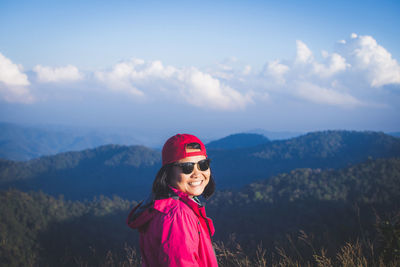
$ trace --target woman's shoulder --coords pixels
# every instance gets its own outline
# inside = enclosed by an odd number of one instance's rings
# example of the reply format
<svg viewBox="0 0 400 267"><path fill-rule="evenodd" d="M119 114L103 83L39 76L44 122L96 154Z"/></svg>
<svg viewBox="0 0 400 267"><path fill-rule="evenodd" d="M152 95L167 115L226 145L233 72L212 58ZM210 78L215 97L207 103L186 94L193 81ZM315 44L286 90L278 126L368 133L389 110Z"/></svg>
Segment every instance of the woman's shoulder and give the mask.
<svg viewBox="0 0 400 267"><path fill-rule="evenodd" d="M158 199L154 201L154 205L153 208L158 211L162 213L167 214L174 210L176 210L179 204L179 200L175 198L170 197L168 198Z"/></svg>
<svg viewBox="0 0 400 267"><path fill-rule="evenodd" d="M162 214L169 215L168 217L173 217L177 215L187 214L190 215L194 215L192 210L182 201L178 198L172 197L168 198L155 200L154 205L154 209L162 213Z"/></svg>

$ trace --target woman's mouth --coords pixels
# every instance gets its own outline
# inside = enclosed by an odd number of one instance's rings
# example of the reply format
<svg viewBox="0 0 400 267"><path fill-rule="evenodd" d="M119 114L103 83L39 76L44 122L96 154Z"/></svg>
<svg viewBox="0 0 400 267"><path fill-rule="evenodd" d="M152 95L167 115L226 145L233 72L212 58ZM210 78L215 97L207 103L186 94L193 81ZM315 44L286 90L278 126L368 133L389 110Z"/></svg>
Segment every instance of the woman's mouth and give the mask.
<svg viewBox="0 0 400 267"><path fill-rule="evenodd" d="M202 179L201 181L189 182L189 185L192 186L199 186L203 181Z"/></svg>

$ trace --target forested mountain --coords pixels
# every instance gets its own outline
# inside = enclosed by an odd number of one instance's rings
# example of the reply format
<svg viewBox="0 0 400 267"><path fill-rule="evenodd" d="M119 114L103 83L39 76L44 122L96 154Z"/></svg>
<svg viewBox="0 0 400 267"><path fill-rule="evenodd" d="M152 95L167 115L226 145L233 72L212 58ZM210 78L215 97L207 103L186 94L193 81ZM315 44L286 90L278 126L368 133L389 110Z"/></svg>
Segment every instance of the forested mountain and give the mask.
<svg viewBox="0 0 400 267"><path fill-rule="evenodd" d="M269 142L255 147L232 150L215 150L211 149L207 152L212 159L213 170L217 180L219 188L237 188L256 180L261 179L298 168L340 168L345 167L349 164L358 163L366 160L369 158L381 158L396 157L400 156L400 139L378 132L334 131L324 131L322 132L315 132L287 140Z"/></svg>
<svg viewBox="0 0 400 267"><path fill-rule="evenodd" d="M102 194L111 196L115 194L127 198L132 199L139 196L144 197L147 193L159 166L160 160L160 152L141 146L128 146L108 145L77 152L68 152L59 154L55 156L49 156L31 160L27 162L17 162L0 160L0 187L5 188L11 186L25 191L34 190L42 190L55 196L62 194L71 199L79 199L90 198Z"/></svg>
<svg viewBox="0 0 400 267"><path fill-rule="evenodd" d="M15 190L9 190L0 192L0 242L0 266L79 266L79 258L83 256L87 258L98 258L96 263L92 263L91 266L99 266L100 261L104 261L107 250L117 247L122 250L124 242L136 243L137 235L125 225L126 212L137 202L130 202L117 197L111 198L99 197L90 201L80 202L66 201L62 198L57 198L38 192L25 193ZM93 255L94 251L99 254Z"/></svg>
<svg viewBox="0 0 400 267"><path fill-rule="evenodd" d="M207 149L225 149L230 150L240 148L253 147L259 145L264 144L269 142L269 139L264 136L259 134L245 133L242 133L238 134L234 134L211 142L207 144Z"/></svg>
<svg viewBox="0 0 400 267"><path fill-rule="evenodd" d="M400 137L400 132L391 132L387 134L397 137Z"/></svg>
<svg viewBox="0 0 400 267"><path fill-rule="evenodd" d="M266 137L270 140L284 140L293 138L304 134L304 132L299 132L279 131L270 131L262 129L254 129L247 132L250 133L259 134Z"/></svg>
<svg viewBox="0 0 400 267"><path fill-rule="evenodd" d="M68 152L23 162L0 160L0 188L6 189L11 186L24 191L35 190L42 190L53 195L63 194L67 199L80 199L89 198L101 194L109 196L115 194L128 199L140 199L146 197L157 171L160 167L160 152L141 146L128 146L109 145L77 152ZM298 168L340 168L352 163L362 162L370 158L400 157L400 139L380 133L371 132L327 131L312 133L288 140L267 142L263 144L249 147L231 149L213 148L208 148L208 154L212 160L212 169L219 189L237 189L249 183ZM234 136L224 139L219 143L226 147L236 147L238 139ZM231 145L226 144L226 140L233 140Z"/></svg>
<svg viewBox="0 0 400 267"><path fill-rule="evenodd" d="M283 230L288 231L296 227L311 232L322 227L329 232L326 227L333 224L338 229L342 230L341 238L346 238L355 234L351 232L357 225L360 214L356 214L352 205L356 204L366 212L373 212L368 208L374 208L381 213L400 209L400 158L369 160L363 163L338 170L298 169L247 185L238 192L227 191L219 192L213 197L208 209L219 220L224 221L220 224L219 234L228 235L230 231L237 232L239 236L250 237L259 222L263 220L266 232L258 232L257 238L270 238ZM370 214L361 214L361 221L372 227L375 217ZM281 216L282 221L276 224L275 216ZM333 240L340 237L331 236L328 240ZM338 226L344 226L343 230ZM348 227L344 227L347 223Z"/></svg>
<svg viewBox="0 0 400 267"><path fill-rule="evenodd" d="M268 263L278 262L281 257L285 263L277 266L291 266L289 260L300 263L313 262L317 266L317 260L325 259L336 265L346 253L353 253L357 260L365 263L359 266L379 266L396 266L400 261L397 257L400 241L400 203L400 158L371 160L339 170L325 170L299 169L250 184L238 191L218 191L207 204L207 215L212 217L216 228L215 242L223 242L227 246L238 250L237 241L241 248L238 252L225 254L217 253L220 263L228 257L233 263L243 252L249 260L256 256L257 247L262 241L262 247L268 252L265 256ZM111 198L99 197L91 201L69 201L36 192L25 193L15 190L0 191L0 234L1 238L0 255L0 262L6 266L69 266L73 265L90 266L124 266L138 266L138 256L129 248L138 246L138 235L124 224L130 208L136 204L117 197ZM347 243L355 245L354 252L348 246L346 251L341 250ZM274 254L277 248L282 249Z"/></svg>
<svg viewBox="0 0 400 267"><path fill-rule="evenodd" d="M238 192L230 191L217 192L208 205L208 213L216 222L216 238L226 240L234 233L235 240L250 251L260 242L270 251L277 247L285 247L286 252L299 256L301 261L308 257L312 257L312 253L316 254L316 248L325 249L325 253L334 258L341 244L348 242L361 242L365 249L371 249L370 253L379 253L388 259L397 259L397 265L400 260L398 253L400 245L400 158L371 160L339 170L299 169L257 182L249 184ZM378 256L369 254L364 256L373 258ZM379 264L370 262L368 266L376 266ZM388 266L383 263L379 266ZM361 266L367 266L366 262Z"/></svg>

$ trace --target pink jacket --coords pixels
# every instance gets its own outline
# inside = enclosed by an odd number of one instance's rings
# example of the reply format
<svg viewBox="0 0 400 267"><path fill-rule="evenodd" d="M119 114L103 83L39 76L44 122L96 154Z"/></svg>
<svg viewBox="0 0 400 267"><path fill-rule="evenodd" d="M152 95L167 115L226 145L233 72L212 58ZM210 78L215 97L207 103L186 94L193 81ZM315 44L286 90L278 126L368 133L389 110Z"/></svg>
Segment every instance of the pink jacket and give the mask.
<svg viewBox="0 0 400 267"><path fill-rule="evenodd" d="M140 233L140 243L143 266L149 267L158 266L218 266L216 257L212 246L211 237L214 233L214 227L211 219L206 216L205 209L190 198L184 193L173 188L171 188L177 196L164 199L156 200L147 208L138 215L138 208L141 204L134 208L129 215L127 222L130 227L134 229L138 229Z"/></svg>

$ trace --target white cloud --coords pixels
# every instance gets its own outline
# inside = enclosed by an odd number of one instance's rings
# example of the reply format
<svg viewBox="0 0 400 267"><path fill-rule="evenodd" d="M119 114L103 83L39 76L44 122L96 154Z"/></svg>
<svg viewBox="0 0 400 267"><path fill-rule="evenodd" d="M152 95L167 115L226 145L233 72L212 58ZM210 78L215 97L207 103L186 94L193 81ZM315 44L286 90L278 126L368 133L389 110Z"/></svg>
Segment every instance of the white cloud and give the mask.
<svg viewBox="0 0 400 267"><path fill-rule="evenodd" d="M242 73L244 75L249 75L251 73L252 69L253 68L249 65L246 65L243 70Z"/></svg>
<svg viewBox="0 0 400 267"><path fill-rule="evenodd" d="M226 85L222 84L219 80L214 78L209 74L204 73L194 68L184 70L179 76L179 80L182 82L181 93L187 102L196 106L214 108L227 110L242 109L249 103L252 102L250 94L244 95Z"/></svg>
<svg viewBox="0 0 400 267"><path fill-rule="evenodd" d="M316 62L312 63L313 67L313 71L314 73L323 77L328 77L333 75L339 72L346 70L346 69L350 65L346 63L346 59L344 58L340 55L336 53L331 54L333 55L326 54L328 53L323 53L323 56L327 58L329 62L327 64L323 64Z"/></svg>
<svg viewBox="0 0 400 267"><path fill-rule="evenodd" d="M134 59L128 62L121 62L115 65L111 71L107 72L103 72L99 71L95 73L95 77L101 82L111 89L118 91L125 91L133 95L140 96L144 95L143 92L136 88L133 84L133 82L141 77L144 77L145 75L144 71L141 71L145 63L144 60Z"/></svg>
<svg viewBox="0 0 400 267"><path fill-rule="evenodd" d="M0 53L0 82L2 82L7 86L28 86L30 83L26 74L22 73L21 67L17 66L16 64L12 63L12 61L4 56Z"/></svg>
<svg viewBox="0 0 400 267"><path fill-rule="evenodd" d="M374 38L370 36L358 36L354 34L351 35L352 40L344 50L347 54L346 55L351 61L354 70L364 73L366 79L372 87L379 87L390 84L400 84L400 65L385 48L378 44Z"/></svg>
<svg viewBox="0 0 400 267"><path fill-rule="evenodd" d="M242 62L235 57L225 58L224 60L206 68L205 71L211 75L215 78L224 80L228 81L235 80L239 80L243 81L245 76L251 75L253 70L251 66Z"/></svg>
<svg viewBox="0 0 400 267"><path fill-rule="evenodd" d="M73 82L78 81L83 79L83 75L78 69L78 68L72 65L68 65L63 67L50 67L38 65L36 65L33 69L34 72L36 72L38 79L39 82L44 83L55 83L62 82L60 83L69 82Z"/></svg>
<svg viewBox="0 0 400 267"><path fill-rule="evenodd" d="M374 103L375 99L371 98L376 91L372 88L392 84L400 84L400 66L387 50L378 44L375 39L370 36L360 36L353 33L348 40L342 40L336 43L337 50L331 53L322 50L322 60L317 60L306 44L300 40L296 40L296 57L291 60L285 60L285 65L278 59L266 64L260 76L264 78L259 81L260 87L272 94L292 95L298 98L312 102L330 105L353 107L362 105L379 106L384 106L384 103Z"/></svg>
<svg viewBox="0 0 400 267"><path fill-rule="evenodd" d="M297 40L296 43L297 47L296 62L301 64L310 63L313 61L313 55L311 51L307 46L306 44L299 40Z"/></svg>
<svg viewBox="0 0 400 267"><path fill-rule="evenodd" d="M8 102L13 102L30 103L34 101L34 98L31 93L28 87L30 84L27 75L22 72L22 67L15 64L9 59L0 53L0 98Z"/></svg>
<svg viewBox="0 0 400 267"><path fill-rule="evenodd" d="M296 56L295 63L301 66L296 66L298 71L305 75L316 75L321 78L328 77L345 70L349 65L344 57L336 53L330 55L328 52L324 51L321 53L326 62L324 63L317 62L314 58L313 54L306 44L299 40L296 41L297 47L297 52ZM304 67L308 66L309 68Z"/></svg>
<svg viewBox="0 0 400 267"><path fill-rule="evenodd" d="M85 76L73 65L55 68L38 65L33 69L37 76L32 83L63 83L83 80L77 86L76 93L80 94L80 89L84 87L109 89L115 94L129 95L133 98L148 101L167 101L177 104L184 104L201 108L212 108L222 110L232 110L243 109L252 104L265 105L279 99L279 101L294 97L301 101L341 107L354 107L368 105L382 106L386 103L374 103L376 98L383 102L385 96L373 98L382 91L374 88L391 84L400 85L400 65L385 48L378 44L376 40L370 36L360 36L354 33L348 39L336 42L334 51L322 51L320 58L301 40L296 40L296 56L291 59L278 59L266 63L262 70L255 70L250 66L233 57L203 69L192 67L181 68L163 65L161 61L147 61L135 59L119 62L106 71L97 71ZM28 78L21 68L0 54L0 91L2 99L9 101L29 102L34 100L30 91ZM51 99L52 91L44 92L46 86L33 84L30 88L36 91L38 100L40 94L45 95L46 99ZM93 87L94 81L98 87Z"/></svg>
<svg viewBox="0 0 400 267"><path fill-rule="evenodd" d="M346 93L342 93L330 88L325 88L312 83L306 82L298 82L296 85L296 94L300 97L306 100L319 104L324 104L338 106L351 107L363 105L363 103L352 96Z"/></svg>
<svg viewBox="0 0 400 267"><path fill-rule="evenodd" d="M271 77L277 81L277 83L282 84L286 83L285 82L284 76L290 69L290 67L286 65L283 64L282 65L278 59L267 64L265 68L264 74Z"/></svg>
<svg viewBox="0 0 400 267"><path fill-rule="evenodd" d="M195 68L188 68L180 69L170 66L165 66L159 61L147 62L137 59L131 59L133 60L117 63L111 71L96 72L94 76L112 90L125 91L137 96L146 96L156 98L161 94L165 97L169 97L177 99L191 105L204 108L211 108L225 110L231 110L244 108L247 104L251 103L251 99L250 94L243 94L223 83L218 79L207 73L202 72Z"/></svg>
<svg viewBox="0 0 400 267"><path fill-rule="evenodd" d="M297 51L295 59L291 61L287 59L283 65L280 60L275 60L266 64L262 73L263 80L259 82L264 89L274 94L286 95L290 95L300 99L319 104L323 104L344 107L353 107L361 105L363 103L341 87L339 74L341 75L347 71L351 66L347 62L345 58L338 53L334 53L330 54L326 51L322 51L322 63L316 60L312 52L304 42L297 40L296 43ZM275 96L271 94L271 99Z"/></svg>

